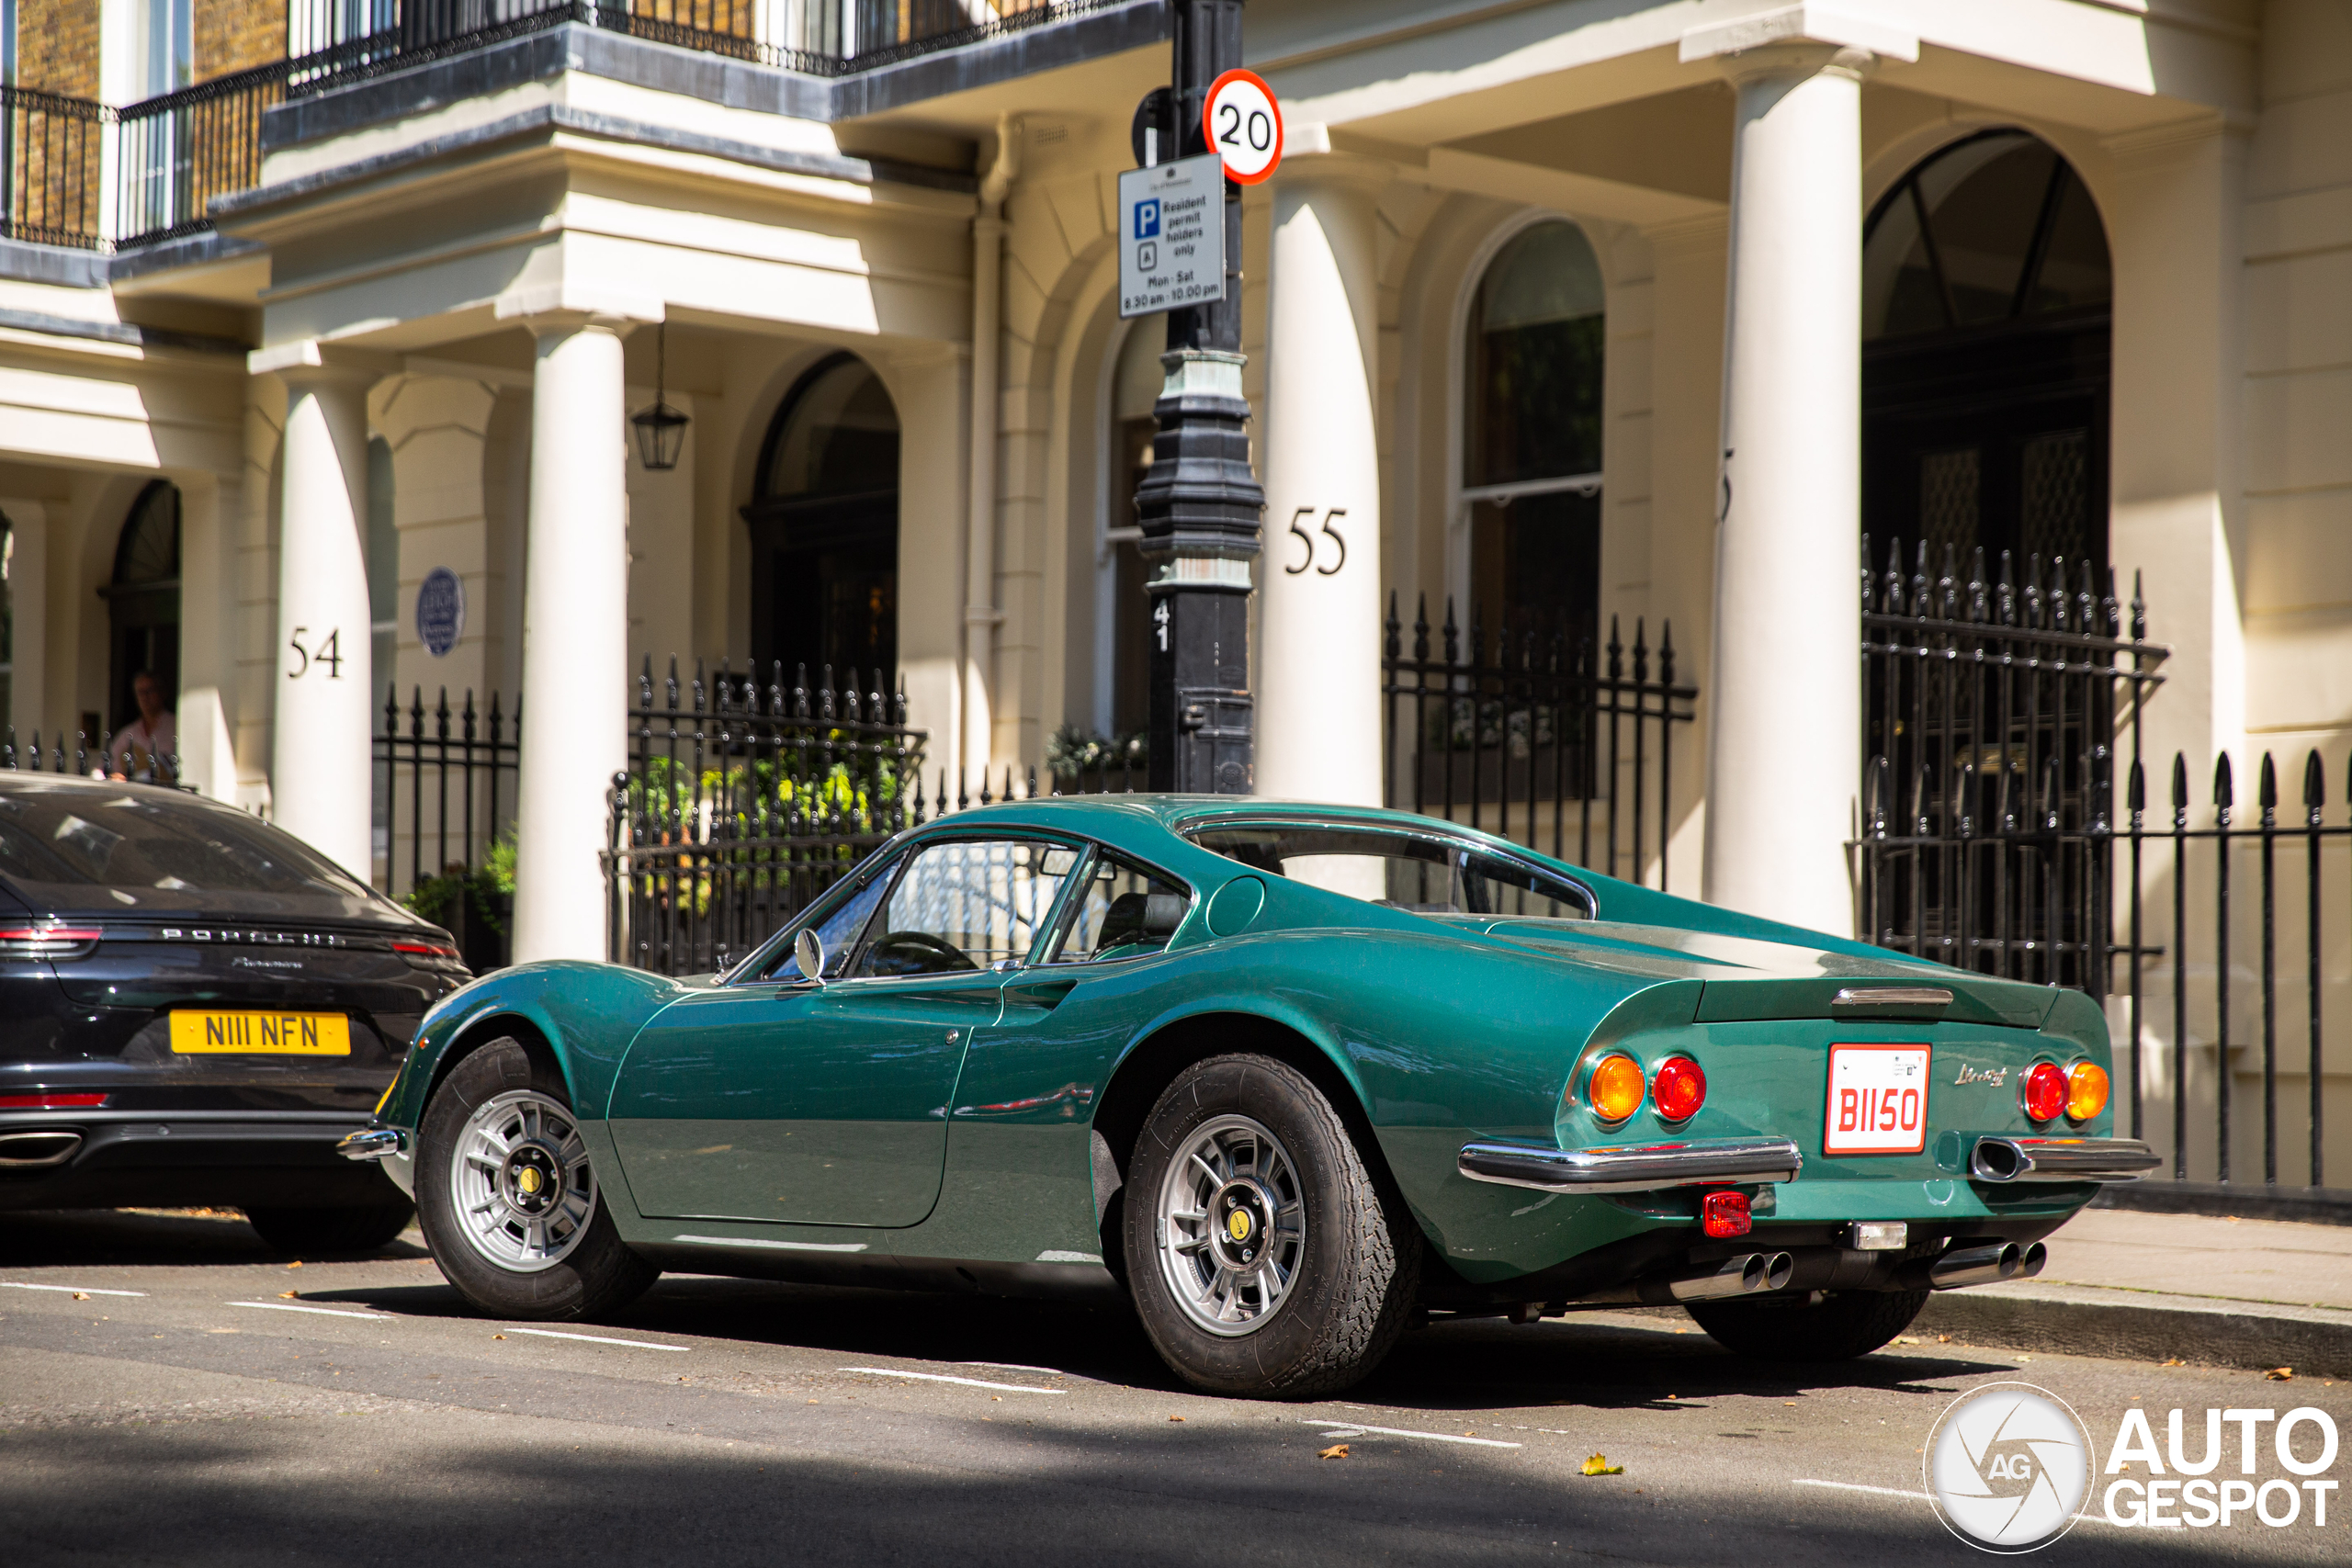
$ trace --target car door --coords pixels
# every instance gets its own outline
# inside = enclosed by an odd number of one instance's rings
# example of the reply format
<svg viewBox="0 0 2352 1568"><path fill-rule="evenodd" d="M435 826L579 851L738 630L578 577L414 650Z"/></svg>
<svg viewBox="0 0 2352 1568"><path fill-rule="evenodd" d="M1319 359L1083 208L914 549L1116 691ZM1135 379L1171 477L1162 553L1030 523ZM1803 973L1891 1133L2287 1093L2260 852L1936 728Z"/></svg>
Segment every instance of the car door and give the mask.
<svg viewBox="0 0 2352 1568"><path fill-rule="evenodd" d="M918 844L820 910L815 922L830 951L824 985L811 986L788 961L769 974L682 1000L657 1017L632 1045L617 1076L608 1117L628 1185L640 1211L650 1216L901 1227L921 1223L937 1200L944 1158L946 1120L958 1070L971 1038L999 1018L1005 962L1026 958L1078 854L1042 840L956 836Z"/></svg>

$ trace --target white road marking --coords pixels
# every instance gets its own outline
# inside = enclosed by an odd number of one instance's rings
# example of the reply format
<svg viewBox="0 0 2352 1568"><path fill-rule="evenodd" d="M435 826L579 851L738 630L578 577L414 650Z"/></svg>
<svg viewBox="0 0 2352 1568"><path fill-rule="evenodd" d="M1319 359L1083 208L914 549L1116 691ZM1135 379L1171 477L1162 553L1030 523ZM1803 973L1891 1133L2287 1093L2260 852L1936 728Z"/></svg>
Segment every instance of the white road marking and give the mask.
<svg viewBox="0 0 2352 1568"><path fill-rule="evenodd" d="M1839 1490L1922 1501L1932 1501L1928 1493L1826 1480L1799 1478L1792 1480L1792 1484ZM2077 1522L2102 1524L2114 1523L2098 1514L2085 1509L2077 1515ZM2169 1521L2163 1525L2125 1527L2133 1528L2179 1529L2187 1527L2181 1521Z"/></svg>
<svg viewBox="0 0 2352 1568"><path fill-rule="evenodd" d="M9 1281L0 1281L0 1288L11 1288L119 1297L144 1297L147 1293L134 1291L107 1290L97 1288Z"/></svg>
<svg viewBox="0 0 2352 1568"><path fill-rule="evenodd" d="M234 1306L257 1309L288 1311L325 1315L336 1315L377 1322L393 1322L397 1319L379 1314L307 1306L288 1303L244 1301L225 1303Z"/></svg>
<svg viewBox="0 0 2352 1568"><path fill-rule="evenodd" d="M571 1340L683 1353L687 1352L692 1348L605 1337L525 1327L509 1327L506 1332Z"/></svg>
<svg viewBox="0 0 2352 1568"><path fill-rule="evenodd" d="M969 1386L983 1389L1036 1394L1051 1394L1066 1392L1058 1389L1031 1387L946 1375L899 1370L866 1367L844 1367L836 1370L843 1372L909 1379Z"/></svg>
<svg viewBox="0 0 2352 1568"><path fill-rule="evenodd" d="M1514 1442L1467 1436L1402 1429L1348 1423L1334 1426L1333 1429L1322 1433L1323 1438L1356 1436L1367 1433L1420 1438L1474 1446L1487 1446L1507 1449L1515 1449L1524 1446Z"/></svg>
<svg viewBox="0 0 2352 1568"><path fill-rule="evenodd" d="M1028 1371L1056 1377L1066 1377L1069 1375L1058 1370L1016 1363L1004 1363L982 1360L971 1360L958 1363L963 1366Z"/></svg>

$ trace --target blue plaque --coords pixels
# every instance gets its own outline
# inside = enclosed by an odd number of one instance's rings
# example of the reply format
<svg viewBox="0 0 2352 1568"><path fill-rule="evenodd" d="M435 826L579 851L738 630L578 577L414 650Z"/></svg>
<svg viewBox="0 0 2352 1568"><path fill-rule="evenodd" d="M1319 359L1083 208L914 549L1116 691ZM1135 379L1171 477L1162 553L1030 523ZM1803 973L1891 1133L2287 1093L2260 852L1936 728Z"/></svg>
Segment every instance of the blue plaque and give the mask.
<svg viewBox="0 0 2352 1568"><path fill-rule="evenodd" d="M446 656L462 637L465 616L465 593L462 580L448 568L435 568L426 575L419 589L415 612L416 631L428 652L435 658Z"/></svg>

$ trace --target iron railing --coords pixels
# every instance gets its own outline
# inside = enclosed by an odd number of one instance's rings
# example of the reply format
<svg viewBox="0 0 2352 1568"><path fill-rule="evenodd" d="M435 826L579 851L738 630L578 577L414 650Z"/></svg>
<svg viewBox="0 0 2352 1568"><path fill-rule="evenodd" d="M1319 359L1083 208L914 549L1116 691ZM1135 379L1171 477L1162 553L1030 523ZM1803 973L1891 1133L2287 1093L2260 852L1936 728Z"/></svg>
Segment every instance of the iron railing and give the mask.
<svg viewBox="0 0 2352 1568"><path fill-rule="evenodd" d="M85 777L104 775L107 738L98 735L99 747L90 747L91 735L76 729L69 750L63 730L56 731L45 749L39 729L32 730L27 742L20 747L14 726L8 726L0 745L0 771L66 773ZM182 767L180 755L171 752L161 757L166 777L159 781L186 790L192 787L179 782Z"/></svg>
<svg viewBox="0 0 2352 1568"><path fill-rule="evenodd" d="M104 243L103 170L112 111L99 103L0 84L0 238L93 250Z"/></svg>
<svg viewBox="0 0 2352 1568"><path fill-rule="evenodd" d="M373 792L379 843L378 887L452 931L477 974L508 963L512 896L512 828L517 795L522 707L518 698L510 717L495 692L482 713L470 688L454 711L446 686L428 709L417 686L404 709L393 684L389 686L373 750Z"/></svg>
<svg viewBox="0 0 2352 1568"><path fill-rule="evenodd" d="M1922 545L1904 571L1905 546L1894 544L1883 574L1864 568L1861 607L1866 831L1859 845L1861 926L1871 942L1965 968L2106 995L2117 735L2128 735L2136 758L2141 712L2169 649L2146 640L2145 606L2136 587L2128 610L2088 570L2029 557L2021 583L2007 551L1990 581L1981 549L1962 579L1949 550L1938 574Z"/></svg>
<svg viewBox="0 0 2352 1568"><path fill-rule="evenodd" d="M804 665L788 685L780 663L766 682L727 667L682 681L674 660L658 683L647 660L630 716L632 753L628 770L613 780L610 843L605 852L609 955L616 961L670 975L718 970L752 950L898 830L925 819L921 771L927 736L907 726L905 695L879 680L862 692L854 671L837 687L829 665L812 683Z"/></svg>
<svg viewBox="0 0 2352 1568"><path fill-rule="evenodd" d="M1654 651L1639 619L1629 651L1613 615L1605 647L1515 633L1507 626L1490 637L1475 605L1465 642L1450 599L1434 654L1425 600L1418 606L1409 656L1393 594L1382 657L1386 731L1384 797L1386 805L1464 823L1609 875L1666 886L1672 827L1675 733L1693 721L1697 687L1677 681L1670 625Z"/></svg>
<svg viewBox="0 0 2352 1568"><path fill-rule="evenodd" d="M210 227L209 204L217 197L252 187L260 181L260 130L263 113L287 97L288 82L301 72L301 61L279 60L131 105L116 112L118 137L117 245L130 246L178 238Z"/></svg>

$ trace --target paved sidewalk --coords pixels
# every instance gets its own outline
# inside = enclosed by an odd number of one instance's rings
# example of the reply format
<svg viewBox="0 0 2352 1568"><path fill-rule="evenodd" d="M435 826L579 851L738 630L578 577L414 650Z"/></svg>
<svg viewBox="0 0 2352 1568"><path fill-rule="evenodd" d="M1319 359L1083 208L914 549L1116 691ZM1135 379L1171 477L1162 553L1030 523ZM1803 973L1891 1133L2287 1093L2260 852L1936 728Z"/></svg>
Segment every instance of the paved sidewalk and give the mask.
<svg viewBox="0 0 2352 1568"><path fill-rule="evenodd" d="M2049 1238L2050 1262L2039 1279L1936 1294L1918 1321L1920 1326L1981 1344L2253 1368L2293 1367L2300 1375L2352 1376L2352 1227L2087 1208Z"/></svg>

